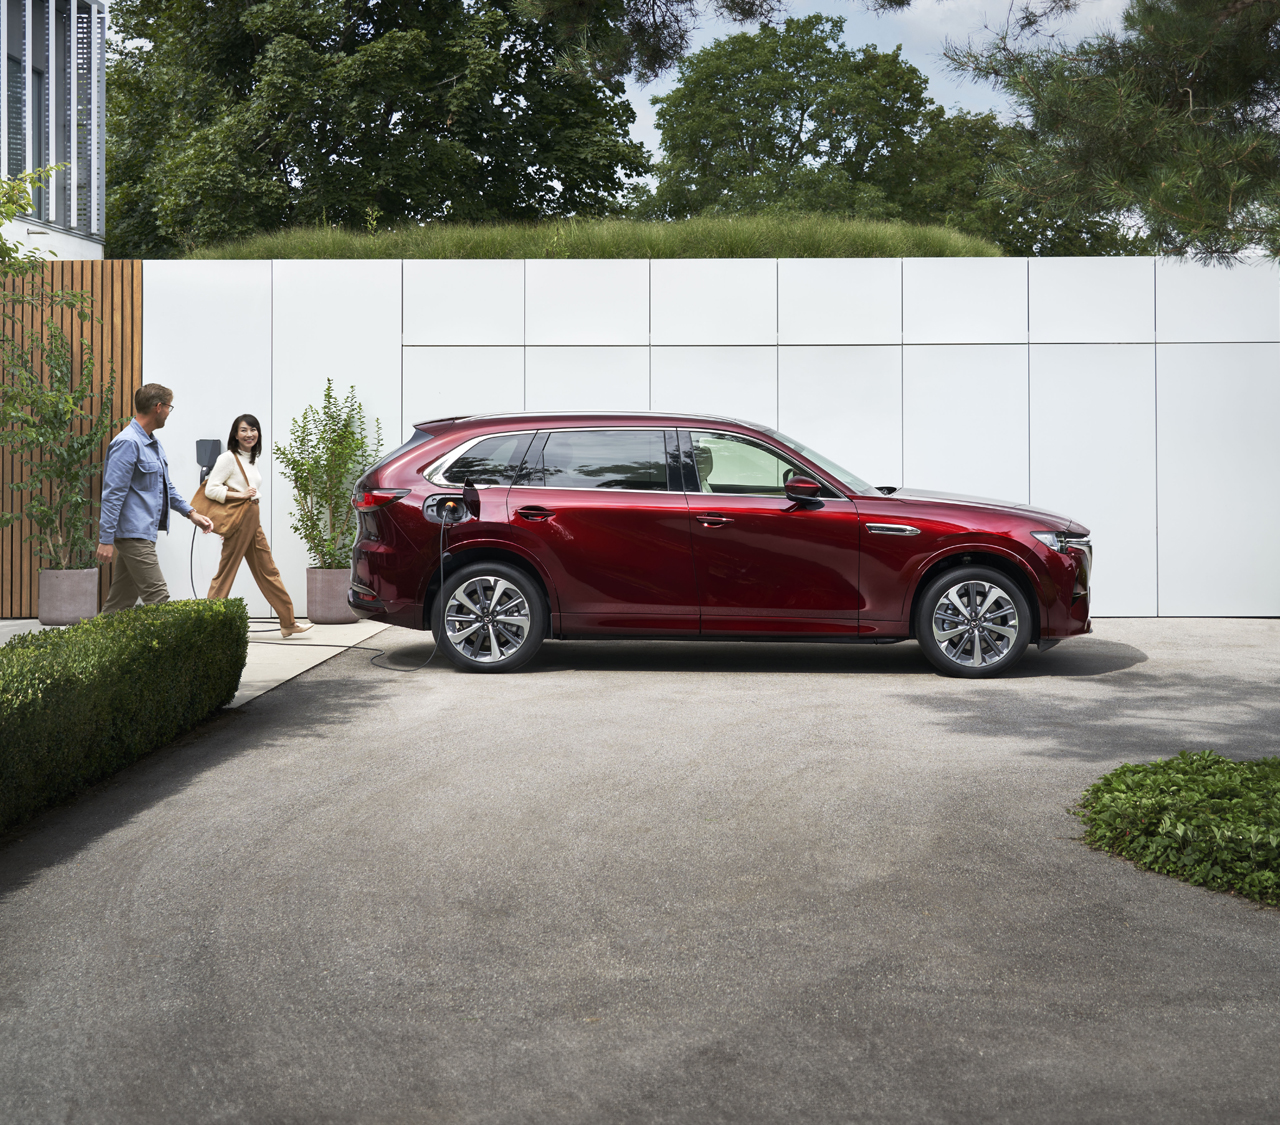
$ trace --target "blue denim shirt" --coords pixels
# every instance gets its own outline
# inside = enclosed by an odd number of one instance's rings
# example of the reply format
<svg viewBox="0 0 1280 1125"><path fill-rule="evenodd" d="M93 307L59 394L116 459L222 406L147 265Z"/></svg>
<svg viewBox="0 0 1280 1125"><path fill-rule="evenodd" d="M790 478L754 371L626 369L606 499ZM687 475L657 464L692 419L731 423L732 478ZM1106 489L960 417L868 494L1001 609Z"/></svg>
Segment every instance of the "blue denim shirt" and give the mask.
<svg viewBox="0 0 1280 1125"><path fill-rule="evenodd" d="M104 467L99 542L110 545L118 538L136 538L156 541L166 506L184 515L193 510L172 485L164 452L156 436L150 435L135 420L109 444Z"/></svg>

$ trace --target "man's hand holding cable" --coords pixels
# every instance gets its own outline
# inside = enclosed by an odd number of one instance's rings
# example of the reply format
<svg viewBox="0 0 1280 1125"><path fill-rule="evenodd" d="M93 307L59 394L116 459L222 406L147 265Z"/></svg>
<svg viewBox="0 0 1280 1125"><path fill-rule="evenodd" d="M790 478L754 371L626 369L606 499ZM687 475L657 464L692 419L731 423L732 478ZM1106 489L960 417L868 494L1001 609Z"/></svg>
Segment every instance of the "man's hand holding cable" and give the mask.
<svg viewBox="0 0 1280 1125"><path fill-rule="evenodd" d="M208 518L193 509L187 513L187 518L194 524L202 529L206 535L213 530L213 522Z"/></svg>

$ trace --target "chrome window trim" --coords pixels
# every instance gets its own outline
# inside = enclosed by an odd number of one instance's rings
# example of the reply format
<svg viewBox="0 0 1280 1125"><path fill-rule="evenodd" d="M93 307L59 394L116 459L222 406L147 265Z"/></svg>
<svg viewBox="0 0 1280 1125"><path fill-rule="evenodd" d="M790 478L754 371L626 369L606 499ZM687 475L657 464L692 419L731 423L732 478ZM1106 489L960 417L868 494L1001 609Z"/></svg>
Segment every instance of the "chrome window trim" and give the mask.
<svg viewBox="0 0 1280 1125"><path fill-rule="evenodd" d="M479 435L463 443L430 464L420 472L423 478L436 487L460 489L462 485L440 479L440 475L448 469L454 461L480 442L494 438L535 434L539 431L535 428L512 431L499 431ZM475 488L508 487L501 485L478 484Z"/></svg>
<svg viewBox="0 0 1280 1125"><path fill-rule="evenodd" d="M813 470L795 462L792 458L804 456L787 446L781 445L792 456L787 456L778 448L754 435L739 434L726 431L706 430L699 430L693 427L681 427L689 433L691 441L693 433L709 433L715 436L743 440L785 462L791 462L793 468L803 473L811 479L815 479ZM696 492L685 492L690 496L744 496L765 499L788 499L784 496L780 497L771 493L705 493L700 490ZM816 477L818 483L836 493L835 496L818 498L825 503L836 499L849 500L848 496L830 484L823 474ZM699 483L701 486L701 478L699 473Z"/></svg>
<svg viewBox="0 0 1280 1125"><path fill-rule="evenodd" d="M685 492L667 488L650 490L590 488L574 486L561 486L521 482L512 484L512 488L521 488L566 491L580 491L613 495L620 494L684 496ZM612 432L619 431L660 433L674 432L675 427L647 425L616 425L598 426L557 427L543 427L534 432L550 435L560 433L583 432Z"/></svg>

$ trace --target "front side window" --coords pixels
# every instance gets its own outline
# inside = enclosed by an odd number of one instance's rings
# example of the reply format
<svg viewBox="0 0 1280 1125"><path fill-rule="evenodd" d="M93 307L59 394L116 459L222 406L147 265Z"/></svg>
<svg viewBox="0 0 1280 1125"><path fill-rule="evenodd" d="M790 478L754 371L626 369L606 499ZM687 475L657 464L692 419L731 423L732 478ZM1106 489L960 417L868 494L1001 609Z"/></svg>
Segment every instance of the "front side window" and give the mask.
<svg viewBox="0 0 1280 1125"><path fill-rule="evenodd" d="M474 485L511 485L533 435L527 433L498 435L478 441L451 463L441 476L442 482L460 486L469 479Z"/></svg>
<svg viewBox="0 0 1280 1125"><path fill-rule="evenodd" d="M664 432L660 430L576 430L548 432L541 454L532 457L518 483L535 487L645 491L668 491L667 454Z"/></svg>
<svg viewBox="0 0 1280 1125"><path fill-rule="evenodd" d="M693 460L698 472L699 489L702 493L753 495L783 497L785 483L793 476L808 476L801 467L764 446L736 434L696 431L690 431Z"/></svg>

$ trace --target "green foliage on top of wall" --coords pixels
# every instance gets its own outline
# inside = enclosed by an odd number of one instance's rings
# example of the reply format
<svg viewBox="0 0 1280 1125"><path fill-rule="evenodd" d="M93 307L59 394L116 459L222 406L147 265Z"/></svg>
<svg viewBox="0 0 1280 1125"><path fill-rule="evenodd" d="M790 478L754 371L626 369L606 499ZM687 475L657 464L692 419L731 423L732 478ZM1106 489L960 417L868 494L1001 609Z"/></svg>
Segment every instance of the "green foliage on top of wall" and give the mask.
<svg viewBox="0 0 1280 1125"><path fill-rule="evenodd" d="M193 259L557 259L988 257L1002 253L992 242L943 227L848 219L836 216L807 214L759 214L747 216L708 216L670 222L622 219L557 221L534 224L476 224L437 223L404 227L375 234L329 227L299 227L206 248L188 255Z"/></svg>

